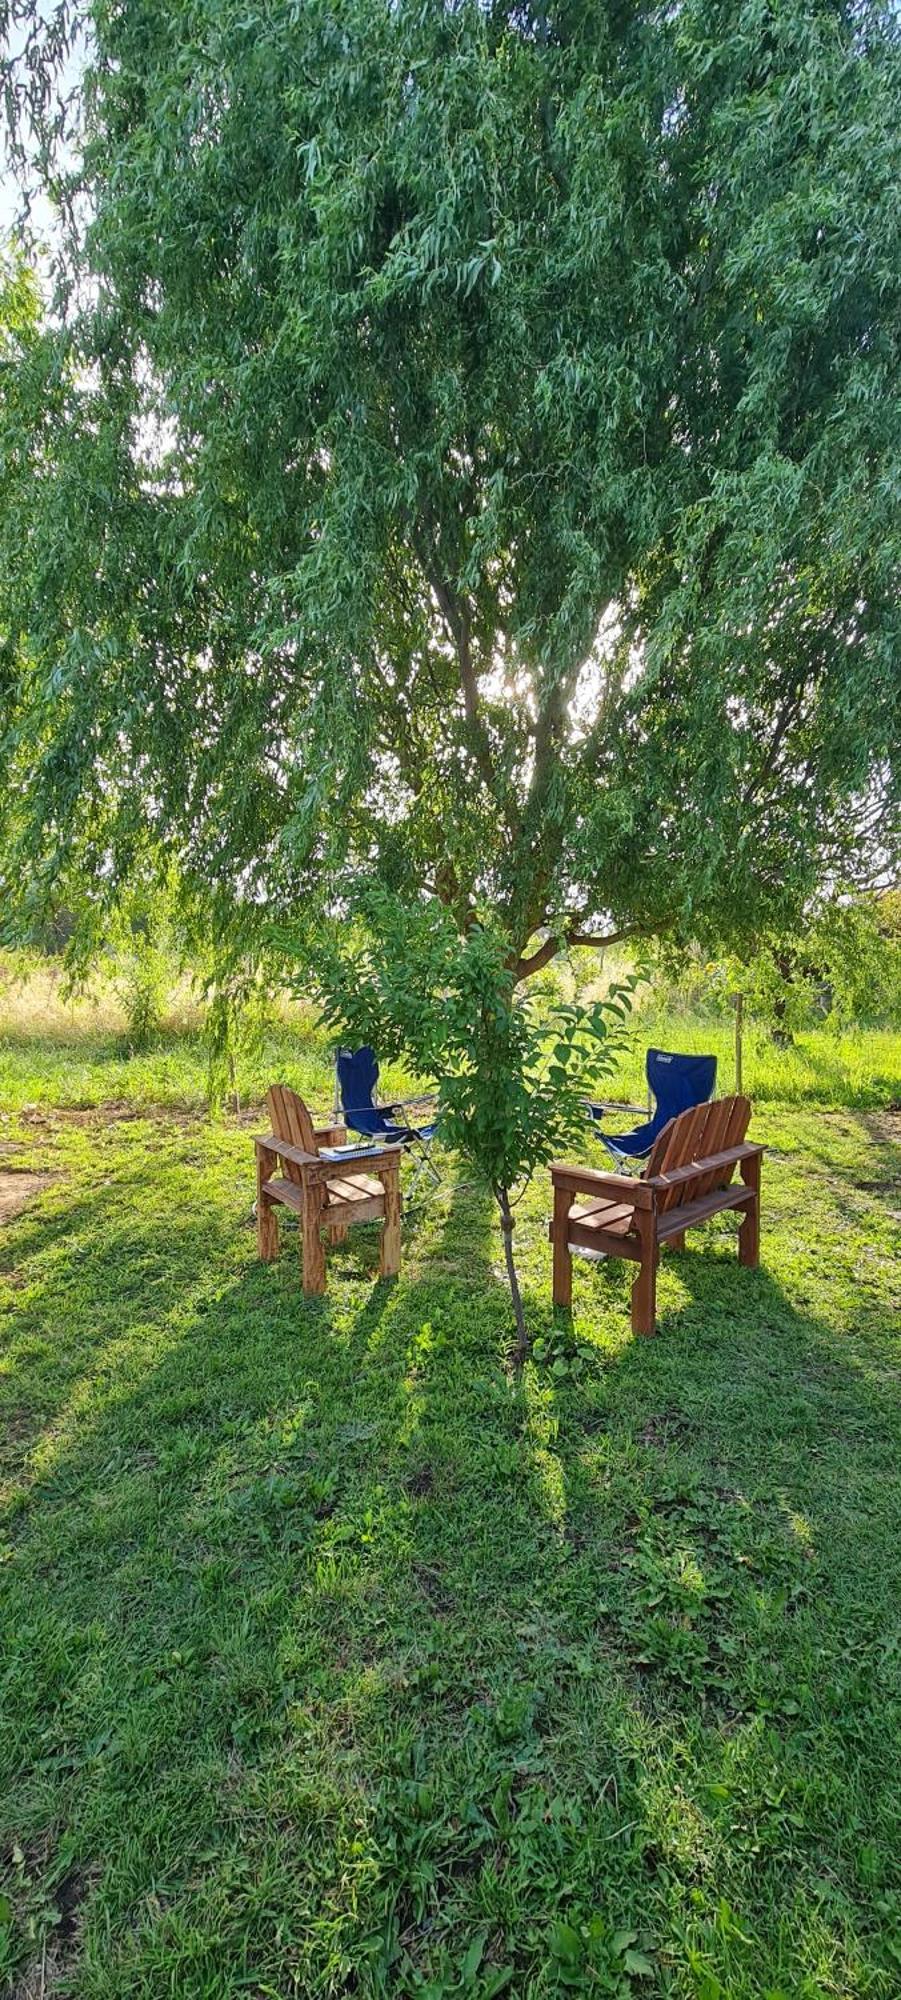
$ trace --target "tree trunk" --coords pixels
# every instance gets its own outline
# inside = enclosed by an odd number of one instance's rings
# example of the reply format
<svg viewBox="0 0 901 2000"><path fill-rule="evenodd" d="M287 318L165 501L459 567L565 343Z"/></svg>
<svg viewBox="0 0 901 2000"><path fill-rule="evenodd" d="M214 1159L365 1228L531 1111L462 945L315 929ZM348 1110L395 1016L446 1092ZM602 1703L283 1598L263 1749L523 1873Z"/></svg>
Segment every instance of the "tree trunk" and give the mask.
<svg viewBox="0 0 901 2000"><path fill-rule="evenodd" d="M771 1038L775 1045L784 1049L792 1047L794 1043L794 1037L786 1019L788 1000L787 988L791 982L796 963L795 954L784 953L775 955L775 963L783 984L783 990L776 991L773 1002L774 1025L771 1032Z"/></svg>
<svg viewBox="0 0 901 2000"><path fill-rule="evenodd" d="M529 1341L518 1277L513 1254L513 1217L507 1187L501 1186L495 1190L500 1212L505 1261L517 1330L517 1342L514 1351L514 1357L517 1367L521 1367L528 1353Z"/></svg>

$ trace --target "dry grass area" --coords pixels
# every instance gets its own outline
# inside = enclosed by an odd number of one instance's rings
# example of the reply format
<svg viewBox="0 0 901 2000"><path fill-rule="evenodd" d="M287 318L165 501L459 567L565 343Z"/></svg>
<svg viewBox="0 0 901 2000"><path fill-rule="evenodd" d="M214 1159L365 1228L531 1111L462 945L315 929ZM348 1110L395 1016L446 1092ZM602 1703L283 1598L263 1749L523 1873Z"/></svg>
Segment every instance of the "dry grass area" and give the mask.
<svg viewBox="0 0 901 2000"><path fill-rule="evenodd" d="M124 1036L128 1027L122 980L114 968L107 973L99 972L81 986L73 985L59 960L27 954L0 953L0 1034L50 1040ZM188 1032L202 1025L202 1009L187 977L174 983L167 1001L165 1027L172 1032Z"/></svg>

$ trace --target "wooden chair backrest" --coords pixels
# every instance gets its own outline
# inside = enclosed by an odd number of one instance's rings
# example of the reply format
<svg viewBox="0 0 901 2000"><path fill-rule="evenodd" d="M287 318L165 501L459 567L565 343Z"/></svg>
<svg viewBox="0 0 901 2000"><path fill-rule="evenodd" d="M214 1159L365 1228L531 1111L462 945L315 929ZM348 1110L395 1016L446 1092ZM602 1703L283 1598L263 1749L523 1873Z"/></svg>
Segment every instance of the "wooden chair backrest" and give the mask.
<svg viewBox="0 0 901 2000"><path fill-rule="evenodd" d="M734 1166L704 1170L701 1164L705 1159L740 1145L744 1140L751 1117L751 1103L745 1096L734 1096L703 1103L682 1113L667 1124L657 1137L648 1160L646 1175L647 1179L699 1162L698 1176L664 1191L658 1196L658 1211L687 1203L729 1184L734 1172Z"/></svg>
<svg viewBox="0 0 901 2000"><path fill-rule="evenodd" d="M267 1102L274 1135L310 1154L318 1154L319 1148L315 1135L311 1116L303 1100L288 1086L277 1084L267 1090ZM282 1161L282 1168L286 1178L298 1185L302 1179L301 1169L294 1161Z"/></svg>

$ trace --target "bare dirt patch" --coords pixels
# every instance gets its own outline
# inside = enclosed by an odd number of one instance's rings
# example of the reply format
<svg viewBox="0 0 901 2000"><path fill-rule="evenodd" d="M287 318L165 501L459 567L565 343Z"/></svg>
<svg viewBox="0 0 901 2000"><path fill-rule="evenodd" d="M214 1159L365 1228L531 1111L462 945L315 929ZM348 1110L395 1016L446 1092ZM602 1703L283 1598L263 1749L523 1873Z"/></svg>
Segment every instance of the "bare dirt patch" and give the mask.
<svg viewBox="0 0 901 2000"><path fill-rule="evenodd" d="M37 1128L52 1131L60 1128L101 1126L121 1122L160 1122L188 1126L198 1125L205 1115L200 1109L138 1104L125 1100L111 1099L87 1106L55 1106L42 1109L39 1105L25 1104L18 1114L19 1122L30 1129Z"/></svg>
<svg viewBox="0 0 901 2000"><path fill-rule="evenodd" d="M901 1104L893 1104L879 1112L870 1114L864 1121L872 1136L876 1138L880 1143L891 1146L901 1146Z"/></svg>
<svg viewBox="0 0 901 2000"><path fill-rule="evenodd" d="M47 1173L36 1173L15 1169L0 1169L0 1226L22 1212L36 1196L40 1192L54 1180L54 1175Z"/></svg>
<svg viewBox="0 0 901 2000"><path fill-rule="evenodd" d="M680 1412L671 1409L667 1409L662 1412L651 1416L638 1434L640 1442L649 1447L664 1449L671 1443L677 1443L683 1439L689 1427L685 1419Z"/></svg>
<svg viewBox="0 0 901 2000"><path fill-rule="evenodd" d="M78 1953L81 1933L80 1906L86 1887L85 1879L76 1871L71 1871L58 1884L52 1896L56 1907L56 1920L44 1943L40 1958L32 1961L12 1989L12 2000L50 2000L50 1996L71 1991L70 1982L74 1961Z"/></svg>

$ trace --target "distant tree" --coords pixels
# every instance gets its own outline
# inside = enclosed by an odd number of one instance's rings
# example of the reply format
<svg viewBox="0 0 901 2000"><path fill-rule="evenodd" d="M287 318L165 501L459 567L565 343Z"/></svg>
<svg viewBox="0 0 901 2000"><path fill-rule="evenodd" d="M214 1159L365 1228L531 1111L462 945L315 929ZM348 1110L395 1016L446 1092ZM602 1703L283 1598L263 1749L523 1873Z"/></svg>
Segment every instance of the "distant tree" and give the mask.
<svg viewBox="0 0 901 2000"><path fill-rule="evenodd" d="M743 995L748 1025L768 1031L774 1040L790 1044L798 1032L818 1024L834 1029L891 1027L901 1024L901 890L885 886L873 892L823 894L804 914L803 921L789 930L764 932L740 953L712 957L696 944L679 950L666 940L645 952L645 970L654 1012L671 1007L711 1013L731 1012L737 995Z"/></svg>
<svg viewBox="0 0 901 2000"><path fill-rule="evenodd" d="M796 1032L819 1020L835 1027L893 1025L901 1022L901 918L897 891L863 897L833 899L812 913L805 927L787 936L765 936L744 960L732 960L729 969L732 985L745 991L754 1020L767 1024L776 1039L790 1044Z"/></svg>

